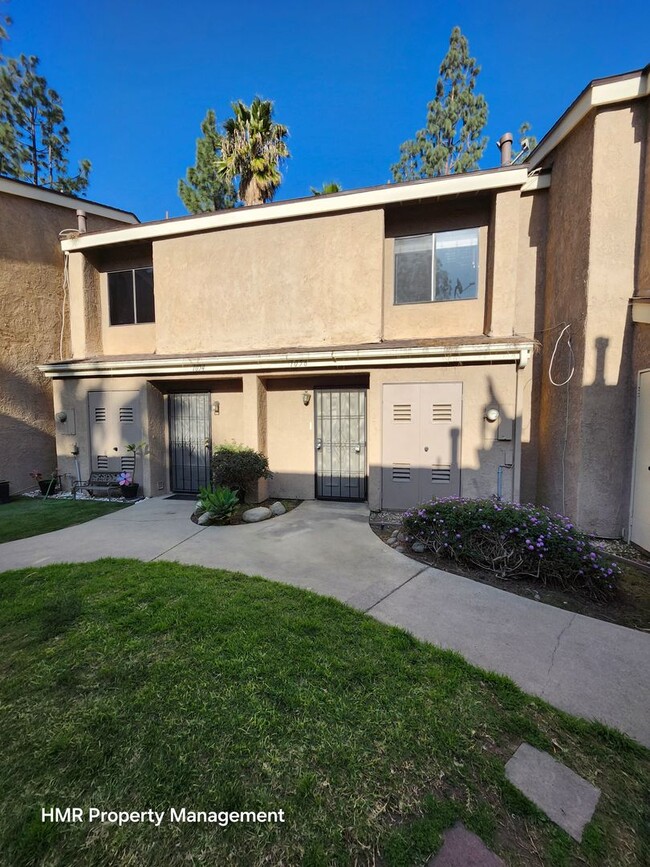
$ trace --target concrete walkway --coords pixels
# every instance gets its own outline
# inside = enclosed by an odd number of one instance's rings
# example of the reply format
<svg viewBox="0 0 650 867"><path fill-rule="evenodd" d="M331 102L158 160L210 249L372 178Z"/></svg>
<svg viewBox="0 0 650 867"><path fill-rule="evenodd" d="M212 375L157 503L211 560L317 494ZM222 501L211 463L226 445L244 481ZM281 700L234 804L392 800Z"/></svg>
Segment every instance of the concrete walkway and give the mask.
<svg viewBox="0 0 650 867"><path fill-rule="evenodd" d="M134 557L146 561L167 560L256 574L335 597L387 623L402 626L421 639L454 650L481 667L508 675L526 690L573 714L600 720L623 731L650 747L650 635L562 610L423 565L389 548L369 529L367 508L360 504L306 502L291 513L261 524L200 528L188 521L192 503L156 498L76 527L0 545L0 571L59 562L87 562L103 557Z"/></svg>

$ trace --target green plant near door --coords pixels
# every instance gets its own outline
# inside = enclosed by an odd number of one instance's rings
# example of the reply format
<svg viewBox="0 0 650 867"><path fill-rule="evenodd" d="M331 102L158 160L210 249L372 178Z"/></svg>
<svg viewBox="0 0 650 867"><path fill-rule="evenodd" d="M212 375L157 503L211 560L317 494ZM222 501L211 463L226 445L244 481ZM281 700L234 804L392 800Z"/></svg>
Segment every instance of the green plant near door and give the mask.
<svg viewBox="0 0 650 867"><path fill-rule="evenodd" d="M239 501L237 494L225 486L219 486L212 490L204 487L200 489L199 498L199 502L205 512L209 514L215 523L225 523L230 520L238 505Z"/></svg>
<svg viewBox="0 0 650 867"><path fill-rule="evenodd" d="M147 441L143 440L142 441L126 444L126 451L132 453L134 457L132 480L132 484L136 489L134 496L137 496L137 491L138 483L135 482L136 474L137 457L138 455L142 458L149 453L149 449Z"/></svg>

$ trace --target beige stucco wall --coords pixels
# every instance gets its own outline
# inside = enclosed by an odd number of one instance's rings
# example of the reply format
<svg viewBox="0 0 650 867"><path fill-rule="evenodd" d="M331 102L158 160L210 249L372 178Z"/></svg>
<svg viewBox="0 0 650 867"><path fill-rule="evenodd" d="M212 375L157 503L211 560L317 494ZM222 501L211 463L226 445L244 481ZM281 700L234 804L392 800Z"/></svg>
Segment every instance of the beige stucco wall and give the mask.
<svg viewBox="0 0 650 867"><path fill-rule="evenodd" d="M306 407L303 402L303 394L306 390L313 395L313 389L301 387L289 379L273 383L267 391L267 442L269 465L275 476L268 485L269 495L313 500L315 463L314 454L314 400Z"/></svg>
<svg viewBox="0 0 650 867"><path fill-rule="evenodd" d="M295 346L315 346L376 341L380 338L383 249L383 211L375 210L305 220L244 227L155 242L153 251L158 353L247 351Z"/></svg>
<svg viewBox="0 0 650 867"><path fill-rule="evenodd" d="M2 343L2 358L0 365L0 478L10 480L12 493L36 486L28 473L35 468L47 475L56 465L54 436L55 426L52 404L52 386L38 370L36 365L60 358L60 338L63 330L63 357L70 357L70 306L63 303L63 261L58 235L62 229L75 227L78 202L72 201L69 209L6 193L0 193L0 339ZM117 225L114 221L88 214L88 230L99 230Z"/></svg>

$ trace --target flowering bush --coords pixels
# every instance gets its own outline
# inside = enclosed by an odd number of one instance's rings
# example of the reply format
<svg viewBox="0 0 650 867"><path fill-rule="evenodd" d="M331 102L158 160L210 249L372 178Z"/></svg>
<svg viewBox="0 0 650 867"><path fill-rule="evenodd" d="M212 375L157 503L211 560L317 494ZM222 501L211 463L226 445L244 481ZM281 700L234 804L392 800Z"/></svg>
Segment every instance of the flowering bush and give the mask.
<svg viewBox="0 0 650 867"><path fill-rule="evenodd" d="M445 498L421 505L404 513L402 530L410 540L420 542L438 557L489 571L501 578L534 578L544 585L585 594L596 599L605 600L614 594L621 570L615 563L608 562L603 552L593 544L587 535L577 530L568 518L554 514L544 507L506 503L493 500L477 500Z"/></svg>

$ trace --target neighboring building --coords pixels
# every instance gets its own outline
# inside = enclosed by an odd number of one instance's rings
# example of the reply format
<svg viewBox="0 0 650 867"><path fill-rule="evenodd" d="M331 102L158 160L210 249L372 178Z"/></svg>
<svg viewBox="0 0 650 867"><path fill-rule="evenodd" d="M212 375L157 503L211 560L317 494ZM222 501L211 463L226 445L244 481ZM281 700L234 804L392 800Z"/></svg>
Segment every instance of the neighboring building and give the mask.
<svg viewBox="0 0 650 867"><path fill-rule="evenodd" d="M61 245L69 255L71 342L68 358L41 366L54 383L55 410L75 419L75 432L57 427L59 466L72 475L71 445L79 443L82 472L129 465L126 443L145 439L150 449L139 471L145 494L192 491L208 481L210 447L233 439L267 453L274 476L267 486L271 496L367 499L371 508L403 508L434 496L492 496L545 502L593 532L617 537L628 525L633 451L634 373L648 366L648 325L632 321L630 298L650 295L650 252L647 240L647 73L638 72L591 84L523 165L84 234ZM566 340L571 337L576 369L569 379ZM557 341L552 374L559 387L549 383L549 364ZM648 311L646 303L635 299L635 311Z"/></svg>
<svg viewBox="0 0 650 867"><path fill-rule="evenodd" d="M64 286L64 255L61 250L59 232L78 227L77 209L84 209L90 230L103 230L119 224L139 222L133 214L24 183L0 177L0 335L2 342L0 367L0 479L9 481L13 493L36 486L29 472L36 469L47 475L55 469L57 461L51 384L36 366L47 359L68 358L70 353L69 311Z"/></svg>

